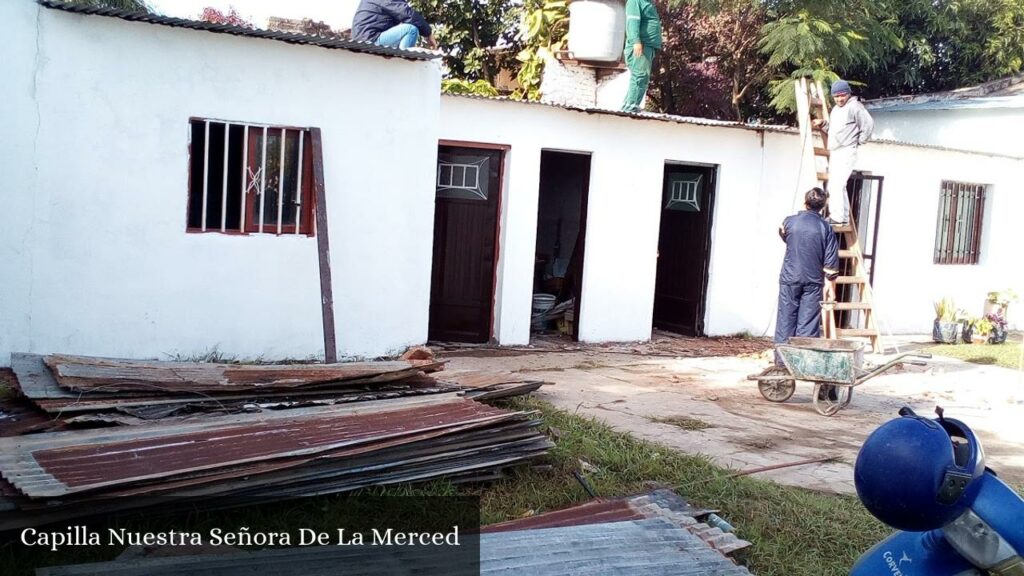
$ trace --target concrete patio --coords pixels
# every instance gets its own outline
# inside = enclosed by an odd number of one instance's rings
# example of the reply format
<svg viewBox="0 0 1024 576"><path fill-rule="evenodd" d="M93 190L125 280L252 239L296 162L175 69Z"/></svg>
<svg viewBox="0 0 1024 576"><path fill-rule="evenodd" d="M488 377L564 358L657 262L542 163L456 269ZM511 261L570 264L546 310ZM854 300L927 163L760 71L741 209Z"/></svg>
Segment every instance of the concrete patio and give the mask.
<svg viewBox="0 0 1024 576"><path fill-rule="evenodd" d="M585 346L578 350L531 352L520 348L513 356L495 350L495 355L446 352L449 370L475 369L524 371L555 384L542 388L539 397L566 411L598 419L619 430L692 454L706 455L719 465L740 471L807 460L834 457L836 461L790 467L758 473L757 477L821 491L854 493L853 464L864 438L880 424L897 415L898 408L909 405L920 414L932 415L936 406L944 407L947 416L963 420L981 436L988 458L988 465L1010 482L1024 485L1024 373L994 366L981 366L945 358L933 358L927 367L900 366L856 388L852 403L833 417L820 416L813 408L810 383L798 382L795 395L785 403L771 403L762 398L755 382L746 380L746 376L767 367L767 354L746 354L742 356L689 357L620 352ZM924 337L900 340L901 349L926 346ZM882 364L888 356L869 357L869 363ZM663 422L683 418L679 423Z"/></svg>

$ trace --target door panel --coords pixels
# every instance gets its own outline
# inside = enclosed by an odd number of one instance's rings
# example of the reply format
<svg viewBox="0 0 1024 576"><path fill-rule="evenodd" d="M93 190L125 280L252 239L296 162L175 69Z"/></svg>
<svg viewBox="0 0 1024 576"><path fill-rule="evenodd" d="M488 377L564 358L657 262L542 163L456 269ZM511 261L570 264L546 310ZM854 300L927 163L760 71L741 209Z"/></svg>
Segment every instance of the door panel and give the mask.
<svg viewBox="0 0 1024 576"><path fill-rule="evenodd" d="M429 333L430 340L480 343L489 341L491 335L498 207L503 153L499 150L441 146L439 150L437 175Z"/></svg>
<svg viewBox="0 0 1024 576"><path fill-rule="evenodd" d="M687 335L702 335L710 244L715 170L709 167L671 165L666 165L662 201L662 212L659 236L658 260L654 310L654 327Z"/></svg>

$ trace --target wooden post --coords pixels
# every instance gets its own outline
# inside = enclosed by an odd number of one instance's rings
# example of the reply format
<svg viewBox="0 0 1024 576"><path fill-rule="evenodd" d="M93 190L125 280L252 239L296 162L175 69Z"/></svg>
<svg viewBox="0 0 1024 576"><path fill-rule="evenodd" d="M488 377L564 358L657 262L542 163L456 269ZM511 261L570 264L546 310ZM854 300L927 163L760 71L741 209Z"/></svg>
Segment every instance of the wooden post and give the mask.
<svg viewBox="0 0 1024 576"><path fill-rule="evenodd" d="M323 328L325 351L325 363L337 363L337 350L333 304L332 280L331 275L328 228L321 134L320 128L310 128L313 169L313 180L315 200L314 206L319 264Z"/></svg>

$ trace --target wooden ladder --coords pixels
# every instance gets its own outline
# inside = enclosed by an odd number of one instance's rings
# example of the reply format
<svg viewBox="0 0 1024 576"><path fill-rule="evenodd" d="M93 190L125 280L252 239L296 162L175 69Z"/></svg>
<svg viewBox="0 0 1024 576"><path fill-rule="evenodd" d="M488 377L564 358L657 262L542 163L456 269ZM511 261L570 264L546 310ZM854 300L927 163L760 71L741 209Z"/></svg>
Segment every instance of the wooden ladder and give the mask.
<svg viewBox="0 0 1024 576"><path fill-rule="evenodd" d="M837 300L828 300L822 303L823 336L827 338L866 338L870 343L874 352L881 353L880 336L875 317L873 293L855 220L851 214L849 224L842 226L832 226L840 241L840 275L836 280ZM812 121L816 114L823 119L827 119L829 114L827 97L820 82L813 82L806 77L798 80L796 87L796 95L801 138L803 143L802 158L803 167L800 177L801 191L820 184L827 185L829 152L827 142L827 135L813 127ZM837 328L836 312L847 312L856 326L851 328ZM824 158L825 170L819 173L817 163L818 158ZM840 192L845 194L845 182Z"/></svg>

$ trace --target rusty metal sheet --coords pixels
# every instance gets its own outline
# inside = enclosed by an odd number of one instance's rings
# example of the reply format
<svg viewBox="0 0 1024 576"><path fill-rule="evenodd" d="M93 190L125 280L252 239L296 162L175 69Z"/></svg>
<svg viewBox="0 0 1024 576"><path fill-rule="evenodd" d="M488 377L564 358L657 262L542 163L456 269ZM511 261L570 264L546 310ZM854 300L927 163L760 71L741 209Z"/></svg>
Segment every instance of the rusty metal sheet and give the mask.
<svg viewBox="0 0 1024 576"><path fill-rule="evenodd" d="M490 525L483 528L481 532L502 532L578 526L609 522L644 519L661 518L667 519L686 529L703 540L709 546L725 555L752 545L732 534L697 521L714 510L695 508L672 490L662 489L645 494L624 498L609 500L596 499L574 506L530 517Z"/></svg>
<svg viewBox="0 0 1024 576"><path fill-rule="evenodd" d="M73 392L135 392L172 394L197 392L214 393L300 388L348 383L378 383L404 379L421 372L437 371L444 363L426 360L405 360L381 362L359 362L335 364L297 365L292 364L250 365L185 362L162 362L52 355L43 359L60 387Z"/></svg>
<svg viewBox="0 0 1024 576"><path fill-rule="evenodd" d="M40 411L25 400L17 398L0 398L0 437L13 436L34 432L49 430L59 425L53 418Z"/></svg>
<svg viewBox="0 0 1024 576"><path fill-rule="evenodd" d="M0 473L23 493L34 498L53 497L129 483L168 477L191 471L221 468L242 463L319 453L363 442L451 426L477 418L482 419L500 417L507 412L467 400L459 402L397 410L346 415L317 414L311 417L280 419L270 422L255 418L243 424L181 433L173 426L150 426L160 431L148 438L132 438L131 434L117 430L108 433L109 440L98 444L77 442L61 447L46 447L43 443L23 441L7 447L0 438ZM25 444L36 444L35 450Z"/></svg>

